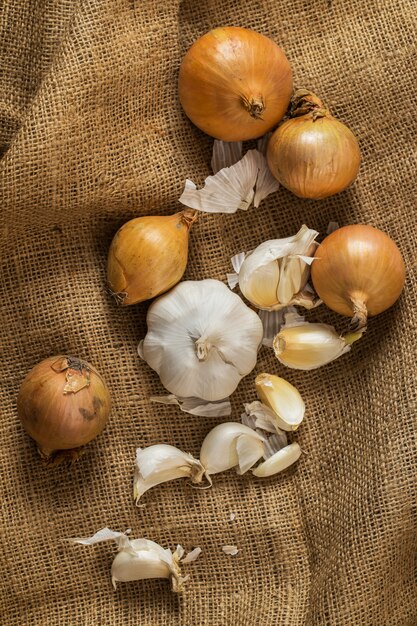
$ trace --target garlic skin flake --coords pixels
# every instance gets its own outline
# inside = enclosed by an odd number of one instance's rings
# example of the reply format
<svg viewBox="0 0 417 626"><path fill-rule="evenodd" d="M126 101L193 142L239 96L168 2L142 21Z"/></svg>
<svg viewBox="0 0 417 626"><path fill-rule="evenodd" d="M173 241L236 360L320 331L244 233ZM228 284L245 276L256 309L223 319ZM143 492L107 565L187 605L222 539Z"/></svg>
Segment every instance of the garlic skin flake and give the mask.
<svg viewBox="0 0 417 626"><path fill-rule="evenodd" d="M297 442L294 442L280 449L267 459L251 471L256 477L269 477L286 469L298 460L301 454L301 448Z"/></svg>
<svg viewBox="0 0 417 626"><path fill-rule="evenodd" d="M198 189L191 180L187 179L183 193L179 199L181 203L190 208L209 213L235 213L238 209L247 210L253 202L256 208L265 197L279 188L279 184L274 178L269 170L265 156L259 151L254 149L248 151L240 160L228 167L224 167L212 176L205 178L203 189ZM219 148L215 143L216 156L213 160L213 167L217 168ZM231 154L224 154L225 159L233 159Z"/></svg>
<svg viewBox="0 0 417 626"><path fill-rule="evenodd" d="M134 498L137 504L144 493L151 488L161 483L181 478L188 478L194 483L199 483L202 481L205 471L200 462L191 455L180 450L173 446L165 444L157 444L143 449L138 448L136 452L136 456L134 478Z"/></svg>
<svg viewBox="0 0 417 626"><path fill-rule="evenodd" d="M350 346L344 338L339 336L332 326L320 323L310 323L296 315L291 314L286 316L286 323L274 339L273 346L276 357L283 364L290 368L304 370L312 370L327 364L350 350Z"/></svg>
<svg viewBox="0 0 417 626"><path fill-rule="evenodd" d="M246 306L240 297L230 291L227 286L217 280L207 279L199 281L183 281L166 294L158 298L149 308L147 318L148 331L141 345L141 354L146 362L159 374L162 383L168 391L182 398L194 397L213 402L225 399L233 393L242 378L256 366L257 353L262 341L263 331L262 322L256 313Z"/></svg>
<svg viewBox="0 0 417 626"><path fill-rule="evenodd" d="M239 551L237 547L238 546L230 545L224 545L222 548L222 550L225 554L233 556L235 556Z"/></svg>
<svg viewBox="0 0 417 626"><path fill-rule="evenodd" d="M180 561L186 562L187 556L183 560L184 550L179 544L174 552L163 548L155 542L147 539L136 539L130 540L125 533L116 532L104 527L90 538L73 538L68 541L85 545L91 545L105 541L114 540L118 547L118 553L114 559L111 567L112 583L116 589L116 582L125 582L153 578L167 578L171 580L173 592L182 592L184 583L188 577L181 577ZM192 558L188 562L196 559Z"/></svg>
<svg viewBox="0 0 417 626"><path fill-rule="evenodd" d="M291 237L263 242L254 250L246 255L237 272L239 286L242 293L250 302L259 308L268 311L274 311L292 305L299 305L309 309L319 304L319 300L311 290L305 289L310 275L310 268L317 245L315 241L318 232L303 225L297 234ZM229 285L234 282L233 275L228 275Z"/></svg>
<svg viewBox="0 0 417 626"><path fill-rule="evenodd" d="M182 398L171 394L167 396L154 396L150 397L150 401L152 402L178 406L182 411L193 415L207 417L222 417L231 415L231 404L229 398L214 402L210 402L197 398Z"/></svg>
<svg viewBox="0 0 417 626"><path fill-rule="evenodd" d="M297 429L303 420L305 411L305 404L299 392L294 386L284 379L275 375L263 373L257 376L255 380L255 386L261 402L271 409L275 415L277 427L286 431L293 431Z"/></svg>
<svg viewBox="0 0 417 626"><path fill-rule="evenodd" d="M204 440L200 452L200 459L201 463L205 469L207 475L210 475L222 472L235 467L238 474L243 474L251 468L264 454L264 438L248 426L233 422L227 422L219 425L213 428L208 434Z"/></svg>

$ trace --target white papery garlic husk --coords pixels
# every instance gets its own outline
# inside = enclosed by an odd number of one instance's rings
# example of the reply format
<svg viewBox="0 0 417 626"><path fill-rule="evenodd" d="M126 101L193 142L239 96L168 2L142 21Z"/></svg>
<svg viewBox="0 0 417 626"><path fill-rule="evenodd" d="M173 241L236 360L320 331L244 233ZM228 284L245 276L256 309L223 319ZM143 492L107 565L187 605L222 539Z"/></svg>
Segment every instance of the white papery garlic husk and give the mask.
<svg viewBox="0 0 417 626"><path fill-rule="evenodd" d="M222 417L231 415L231 404L228 398L214 402L210 402L197 398L182 398L171 394L167 396L153 396L149 398L151 402L159 403L169 405L174 405L179 407L181 411L197 416L210 417Z"/></svg>
<svg viewBox="0 0 417 626"><path fill-rule="evenodd" d="M286 322L274 339L273 346L276 357L283 364L293 369L310 370L320 367L334 360L350 350L350 345L346 339L338 335L334 327L326 324L306 322L303 317L290 313L286 318Z"/></svg>
<svg viewBox="0 0 417 626"><path fill-rule="evenodd" d="M162 383L171 393L183 398L194 397L210 401L224 400L235 390L241 379L255 367L258 350L262 341L263 331L262 322L256 313L246 306L240 297L233 293L220 281L209 279L198 281L183 281L166 294L158 298L149 308L147 317L148 333L139 346L139 354L159 375Z"/></svg>
<svg viewBox="0 0 417 626"><path fill-rule="evenodd" d="M180 562L187 563L196 559L201 551L199 547L184 558L184 549L179 544L174 552L163 548L155 542L147 539L131 539L124 533L112 531L108 528L103 528L90 538L73 538L68 541L85 545L91 545L105 541L114 540L118 548L118 553L113 561L111 569L112 583L115 588L117 582L126 582L154 578L166 578L171 580L173 592L182 592L184 583L189 577L181 577Z"/></svg>
<svg viewBox="0 0 417 626"><path fill-rule="evenodd" d="M254 149L248 151L240 160L231 165L222 168L213 175L205 179L203 188L197 189L196 185L190 180L186 180L185 187L179 201L187 207L208 213L235 213L238 209L247 210L253 203L256 208L264 198L279 188L279 184L269 170L265 156L258 150ZM215 170L220 164L234 160L239 147L223 145L215 142L212 165Z"/></svg>
<svg viewBox="0 0 417 626"><path fill-rule="evenodd" d="M247 471L264 455L265 451L263 443L266 439L251 428L243 424L232 422L228 422L219 425L213 428L204 439L200 452L200 461L205 469L207 475L216 474L230 469L235 468L238 474L243 474Z"/></svg>
<svg viewBox="0 0 417 626"><path fill-rule="evenodd" d="M277 425L280 429L287 431L293 431L297 429L303 420L305 411L305 404L298 390L290 383L284 379L275 375L264 373L260 373L255 380L255 386L261 402L272 410L275 416Z"/></svg>
<svg viewBox="0 0 417 626"><path fill-rule="evenodd" d="M175 447L167 444L157 444L143 449L139 447L136 452L134 479L134 498L137 504L144 493L151 488L159 484L169 481L181 478L188 478L194 483L198 484L202 481L205 471L199 460L195 459L191 454L186 453Z"/></svg>
<svg viewBox="0 0 417 626"><path fill-rule="evenodd" d="M303 225L295 236L263 242L253 251L245 255L241 253L232 259L232 264L237 274L228 274L228 283L232 289L237 283L243 295L253 304L259 308L268 311L275 311L290 305L299 305L309 309L318 305L320 301L311 289L305 289L310 275L310 268L317 245L315 241L318 232Z"/></svg>

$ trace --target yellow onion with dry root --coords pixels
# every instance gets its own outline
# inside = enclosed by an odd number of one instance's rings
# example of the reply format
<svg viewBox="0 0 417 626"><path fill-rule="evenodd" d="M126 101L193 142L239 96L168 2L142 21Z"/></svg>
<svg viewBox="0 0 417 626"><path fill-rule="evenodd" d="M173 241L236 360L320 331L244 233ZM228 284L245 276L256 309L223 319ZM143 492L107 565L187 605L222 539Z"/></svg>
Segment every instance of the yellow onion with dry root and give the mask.
<svg viewBox="0 0 417 626"><path fill-rule="evenodd" d="M101 376L90 364L75 357L59 355L47 358L39 363L28 373L19 390L17 401L17 409L20 420L27 433L35 440L42 458L48 463L55 464L65 459L74 460L80 455L82 447L99 435L105 427L110 413L111 403L109 391Z"/></svg>
<svg viewBox="0 0 417 626"><path fill-rule="evenodd" d="M292 91L292 73L290 65L283 51L270 39L252 30L236 27L221 27L210 31L198 39L187 52L180 66L179 79L179 98L185 113L195 125L209 135L224 141L241 141L259 137L270 131L284 115L289 103Z"/></svg>
<svg viewBox="0 0 417 626"><path fill-rule="evenodd" d="M197 218L197 211L186 209L173 215L167 216L146 216L133 219L124 224L118 231L112 241L108 255L107 268L107 275L109 287L119 302L123 305L135 304L155 297L167 291L179 282L185 272L188 256L189 231L192 224Z"/></svg>
<svg viewBox="0 0 417 626"><path fill-rule="evenodd" d="M360 151L358 143L350 129L331 115L318 97L306 90L298 90L293 97L289 113L290 117L273 133L268 144L267 155L268 165L275 178L287 189L301 198L322 199L340 192L349 186L356 178L360 164Z"/></svg>
<svg viewBox="0 0 417 626"><path fill-rule="evenodd" d="M380 230L371 226L358 224L341 227L326 237L316 251L311 270L311 275L314 287L319 296L330 309L343 315L352 317L351 330L360 330L366 326L368 316L375 316L392 306L400 296L405 280L405 265L401 254L395 242L386 234Z"/></svg>

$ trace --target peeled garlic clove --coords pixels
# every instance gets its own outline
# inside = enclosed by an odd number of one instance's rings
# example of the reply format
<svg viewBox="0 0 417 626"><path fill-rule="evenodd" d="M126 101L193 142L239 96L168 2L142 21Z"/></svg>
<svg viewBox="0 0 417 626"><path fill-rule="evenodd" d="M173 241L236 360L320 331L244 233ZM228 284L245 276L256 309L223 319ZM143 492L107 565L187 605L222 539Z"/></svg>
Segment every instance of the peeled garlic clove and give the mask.
<svg viewBox="0 0 417 626"><path fill-rule="evenodd" d="M134 479L134 496L136 504L145 492L151 488L161 483L185 477L190 479L194 483L200 483L204 475L204 469L199 461L189 454L184 452L173 446L165 444L157 444L144 449L138 448L136 452L136 457Z"/></svg>
<svg viewBox="0 0 417 626"><path fill-rule="evenodd" d="M208 475L219 473L238 466L238 472L242 474L252 467L264 454L263 437L247 426L238 423L231 422L218 425L209 432L203 442L200 453L200 461Z"/></svg>
<svg viewBox="0 0 417 626"><path fill-rule="evenodd" d="M276 356L281 363L293 369L310 370L315 369L334 360L351 349L343 338L338 335L333 327L326 324L302 322L298 325L291 326L283 326L274 339L273 344L274 351Z"/></svg>
<svg viewBox="0 0 417 626"><path fill-rule="evenodd" d="M289 445L279 450L265 461L252 470L253 474L258 477L268 477L284 470L297 461L301 454L301 448L297 442L294 442Z"/></svg>
<svg viewBox="0 0 417 626"><path fill-rule="evenodd" d="M255 380L255 386L259 397L262 402L273 411L276 417L276 423L278 427L286 431L291 431L296 430L304 418L305 406L303 399L297 389L287 381L280 377L266 373L262 373L257 376Z"/></svg>

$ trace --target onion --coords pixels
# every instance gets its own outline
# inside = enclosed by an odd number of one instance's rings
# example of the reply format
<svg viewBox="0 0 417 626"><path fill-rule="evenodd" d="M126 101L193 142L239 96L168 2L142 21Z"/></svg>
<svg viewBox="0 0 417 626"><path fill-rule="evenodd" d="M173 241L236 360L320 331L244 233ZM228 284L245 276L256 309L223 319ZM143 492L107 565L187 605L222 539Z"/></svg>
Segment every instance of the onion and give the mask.
<svg viewBox="0 0 417 626"><path fill-rule="evenodd" d="M196 211L187 209L173 215L167 216L149 216L132 219L121 227L114 237L110 247L107 266L107 277L111 291L122 305L128 305L138 303L152 298L165 292L179 282L185 271L187 263L189 230L197 215Z"/></svg>
<svg viewBox="0 0 417 626"><path fill-rule="evenodd" d="M94 439L105 428L110 411L110 397L109 392L102 378L92 366L78 358L61 355L47 358L36 365L27 375L20 388L17 400L18 415L25 430L37 443L39 452L46 462L55 463L67 458L76 459L81 452L79 448Z"/></svg>
<svg viewBox="0 0 417 626"><path fill-rule="evenodd" d="M290 118L273 133L268 144L267 159L271 172L281 184L297 196L304 198L321 199L335 194L345 189L355 180L360 164L360 151L358 143L352 132L343 124L334 118L315 95L305 90L298 90L293 98L290 113Z"/></svg>
<svg viewBox="0 0 417 626"><path fill-rule="evenodd" d="M292 74L290 65L283 51L270 39L254 31L237 27L221 27L213 30L204 35L193 44L186 54L181 64L179 75L179 98L186 114L196 126L211 136L224 141L238 141L251 139L266 134L283 116L288 106L292 91Z"/></svg>
<svg viewBox="0 0 417 626"><path fill-rule="evenodd" d="M338 229L326 237L315 253L315 259L312 264L311 275L314 287L322 301L332 310L343 315L352 316L351 329L358 330L365 327L368 316L374 316L388 309L399 297L405 283L405 265L398 247L386 233L368 225L350 225Z"/></svg>

